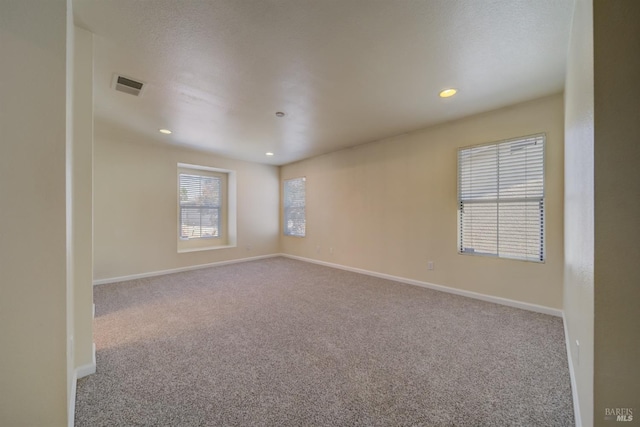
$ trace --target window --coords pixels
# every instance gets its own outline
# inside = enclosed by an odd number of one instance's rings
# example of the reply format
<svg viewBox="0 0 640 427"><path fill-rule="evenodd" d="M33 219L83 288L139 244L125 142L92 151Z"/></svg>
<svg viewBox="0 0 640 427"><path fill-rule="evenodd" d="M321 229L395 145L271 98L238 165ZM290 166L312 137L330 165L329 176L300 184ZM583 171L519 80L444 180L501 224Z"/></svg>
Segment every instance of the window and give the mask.
<svg viewBox="0 0 640 427"><path fill-rule="evenodd" d="M475 254L541 262L545 260L544 239L544 153L545 135L536 135L496 143L460 149L458 153L458 214L459 220L458 245L460 254Z"/></svg>
<svg viewBox="0 0 640 427"><path fill-rule="evenodd" d="M305 188L306 179L303 177L284 181L284 234L290 236L304 237L306 230L306 222L305 205L306 201Z"/></svg>
<svg viewBox="0 0 640 427"><path fill-rule="evenodd" d="M178 252L185 252L235 246L235 175L233 171L201 166L178 164Z"/></svg>
<svg viewBox="0 0 640 427"><path fill-rule="evenodd" d="M221 176L209 176L195 175L191 173L179 173L180 199L179 207L180 211L180 238L185 239L220 238L221 232L222 180Z"/></svg>

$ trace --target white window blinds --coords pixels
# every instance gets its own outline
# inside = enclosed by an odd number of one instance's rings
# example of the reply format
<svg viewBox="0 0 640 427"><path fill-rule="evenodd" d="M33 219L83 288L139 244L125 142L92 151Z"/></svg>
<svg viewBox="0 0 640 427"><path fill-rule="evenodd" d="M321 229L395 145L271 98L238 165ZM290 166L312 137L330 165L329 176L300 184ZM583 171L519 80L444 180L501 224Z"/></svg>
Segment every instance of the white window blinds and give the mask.
<svg viewBox="0 0 640 427"><path fill-rule="evenodd" d="M460 149L458 155L459 252L465 254L477 254L541 262L544 261L544 148L545 138L543 134L503 142Z"/></svg>
<svg viewBox="0 0 640 427"><path fill-rule="evenodd" d="M181 239L195 239L220 237L222 190L222 183L219 177L180 173L179 178L179 196L180 200L179 207Z"/></svg>
<svg viewBox="0 0 640 427"><path fill-rule="evenodd" d="M303 177L284 181L284 196L283 200L284 220L284 234L291 236L304 237L306 230L306 215L305 210L306 198L305 189L306 179Z"/></svg>

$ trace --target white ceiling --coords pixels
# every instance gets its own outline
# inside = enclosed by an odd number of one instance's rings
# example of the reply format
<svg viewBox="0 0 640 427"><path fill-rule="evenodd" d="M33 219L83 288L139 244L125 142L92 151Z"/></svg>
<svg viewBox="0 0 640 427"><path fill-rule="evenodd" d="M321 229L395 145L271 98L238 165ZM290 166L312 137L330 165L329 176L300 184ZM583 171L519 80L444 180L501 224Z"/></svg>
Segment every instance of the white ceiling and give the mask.
<svg viewBox="0 0 640 427"><path fill-rule="evenodd" d="M574 0L217 0L203 1L171 0L74 0L75 23L95 33L95 117L162 142L198 148L232 158L279 165L531 99L563 91L566 55ZM112 90L111 83L114 72L148 83L143 96L139 98ZM438 97L439 90L449 87L458 88L458 95L445 100ZM160 135L159 128L172 129L173 135ZM275 118L275 111L285 111L285 118ZM267 151L275 152L275 157L265 157Z"/></svg>

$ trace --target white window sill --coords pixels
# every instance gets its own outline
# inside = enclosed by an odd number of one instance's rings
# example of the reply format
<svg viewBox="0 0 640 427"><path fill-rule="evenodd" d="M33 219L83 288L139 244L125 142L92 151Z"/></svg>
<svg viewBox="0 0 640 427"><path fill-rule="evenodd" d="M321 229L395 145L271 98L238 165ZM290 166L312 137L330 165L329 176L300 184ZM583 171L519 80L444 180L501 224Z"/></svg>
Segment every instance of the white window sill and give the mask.
<svg viewBox="0 0 640 427"><path fill-rule="evenodd" d="M222 249L226 249L238 247L235 245L226 245L224 246L214 246L197 248L179 249L178 249L177 253L185 253L192 252L205 251Z"/></svg>

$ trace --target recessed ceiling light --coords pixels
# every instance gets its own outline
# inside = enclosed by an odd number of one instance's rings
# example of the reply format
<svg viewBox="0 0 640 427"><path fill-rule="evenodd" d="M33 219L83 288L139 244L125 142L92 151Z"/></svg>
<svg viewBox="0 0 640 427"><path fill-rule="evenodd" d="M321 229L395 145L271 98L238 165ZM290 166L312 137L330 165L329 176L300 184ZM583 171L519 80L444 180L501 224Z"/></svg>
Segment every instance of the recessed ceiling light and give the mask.
<svg viewBox="0 0 640 427"><path fill-rule="evenodd" d="M272 152L266 152L265 155L268 156L274 156L274 153Z"/></svg>
<svg viewBox="0 0 640 427"><path fill-rule="evenodd" d="M447 98L452 96L456 94L457 92L457 90L453 88L443 89L439 94L439 96L443 98Z"/></svg>
<svg viewBox="0 0 640 427"><path fill-rule="evenodd" d="M275 113L276 117L277 117L281 118L285 116L285 113L280 111L279 111Z"/></svg>
<svg viewBox="0 0 640 427"><path fill-rule="evenodd" d="M167 129L159 129L159 132L164 134L168 134L167 135L172 133L173 132Z"/></svg>

